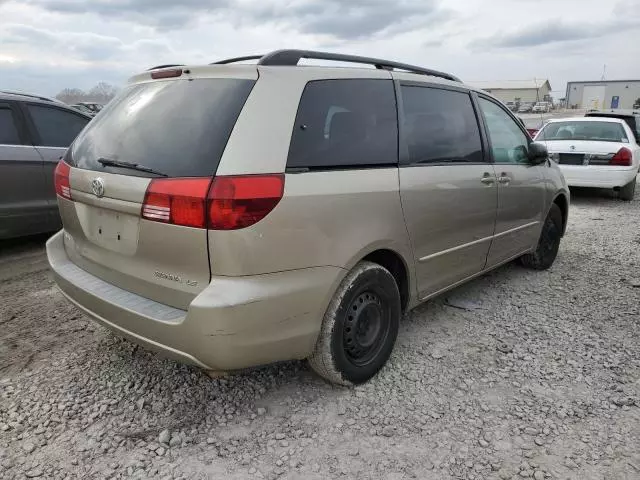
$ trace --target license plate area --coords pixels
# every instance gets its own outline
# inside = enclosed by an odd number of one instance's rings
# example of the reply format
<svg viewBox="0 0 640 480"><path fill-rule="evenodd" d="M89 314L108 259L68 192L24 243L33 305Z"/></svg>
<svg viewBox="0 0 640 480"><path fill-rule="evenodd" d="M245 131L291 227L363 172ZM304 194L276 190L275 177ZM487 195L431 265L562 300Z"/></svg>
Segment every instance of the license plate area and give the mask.
<svg viewBox="0 0 640 480"><path fill-rule="evenodd" d="M83 228L85 235L90 242L96 245L111 251L129 255L133 255L137 249L139 225L139 218L128 214L83 204L78 204L79 209L78 216Z"/></svg>
<svg viewBox="0 0 640 480"><path fill-rule="evenodd" d="M559 153L559 163L566 165L585 165L585 159L583 154L573 154Z"/></svg>

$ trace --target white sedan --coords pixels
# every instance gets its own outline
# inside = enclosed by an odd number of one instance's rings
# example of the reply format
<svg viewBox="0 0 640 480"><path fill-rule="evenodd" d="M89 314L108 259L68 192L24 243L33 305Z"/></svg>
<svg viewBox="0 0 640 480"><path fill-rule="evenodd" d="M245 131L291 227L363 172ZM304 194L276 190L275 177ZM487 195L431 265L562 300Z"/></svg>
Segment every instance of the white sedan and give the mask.
<svg viewBox="0 0 640 480"><path fill-rule="evenodd" d="M535 135L535 140L546 144L551 159L558 163L569 186L581 187L612 188L620 193L620 198L629 201L634 197L637 176L640 166L640 147L634 134L624 120L614 118L594 117L578 117L551 120Z"/></svg>

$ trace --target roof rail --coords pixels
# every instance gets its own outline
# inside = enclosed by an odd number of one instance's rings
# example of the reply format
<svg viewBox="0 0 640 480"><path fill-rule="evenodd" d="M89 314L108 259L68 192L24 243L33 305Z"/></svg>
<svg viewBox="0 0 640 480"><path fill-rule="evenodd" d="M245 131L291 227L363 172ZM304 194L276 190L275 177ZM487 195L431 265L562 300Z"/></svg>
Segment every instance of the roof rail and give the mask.
<svg viewBox="0 0 640 480"><path fill-rule="evenodd" d="M162 65L158 65L148 69L147 71L149 71L166 68L184 66L184 64L166 64Z"/></svg>
<svg viewBox="0 0 640 480"><path fill-rule="evenodd" d="M264 55L248 55L250 56L233 57L235 58L226 59L211 63L210 65L217 65L235 63L243 61L252 60L258 60L264 57L262 56Z"/></svg>
<svg viewBox="0 0 640 480"><path fill-rule="evenodd" d="M376 69L391 70L397 69L415 73L437 77L457 82L462 82L459 78L451 74L408 64L374 58L315 51L301 50L279 50L269 53L261 58L257 64L267 66L294 66L303 58L335 61L373 65Z"/></svg>
<svg viewBox="0 0 640 480"><path fill-rule="evenodd" d="M211 63L210 65L215 65L226 64L249 60L258 60L258 65L269 66L296 66L301 59L314 59L373 65L376 69L392 70L397 69L419 74L427 75L441 78L457 82L462 82L459 78L451 74L421 67L397 62L374 58L358 56L315 51L287 49L274 51L265 55L257 55L245 56L227 59Z"/></svg>
<svg viewBox="0 0 640 480"><path fill-rule="evenodd" d="M47 97L39 95L32 94L16 91L5 90L1 90L0 93L25 97L38 99L43 101L47 101L57 103L63 103L58 100L54 98Z"/></svg>

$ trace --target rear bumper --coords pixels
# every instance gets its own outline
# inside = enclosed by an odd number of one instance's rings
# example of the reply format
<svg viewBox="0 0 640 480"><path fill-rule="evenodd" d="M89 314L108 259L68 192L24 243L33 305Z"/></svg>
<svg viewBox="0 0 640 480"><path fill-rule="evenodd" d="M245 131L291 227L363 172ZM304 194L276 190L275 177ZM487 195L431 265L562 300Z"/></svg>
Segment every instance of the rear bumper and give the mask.
<svg viewBox="0 0 640 480"><path fill-rule="evenodd" d="M626 185L634 179L638 173L638 166L628 168L616 167L583 166L559 165L560 168L567 182L570 187L582 187L609 188L622 187Z"/></svg>
<svg viewBox="0 0 640 480"><path fill-rule="evenodd" d="M345 271L336 267L318 267L263 275L239 277L214 277L209 285L191 303L187 311L174 308L121 289L79 268L66 255L62 230L47 241L47 255L57 283L63 294L95 321L139 344L182 362L213 370L235 370L285 360L307 358L313 350L326 308Z"/></svg>

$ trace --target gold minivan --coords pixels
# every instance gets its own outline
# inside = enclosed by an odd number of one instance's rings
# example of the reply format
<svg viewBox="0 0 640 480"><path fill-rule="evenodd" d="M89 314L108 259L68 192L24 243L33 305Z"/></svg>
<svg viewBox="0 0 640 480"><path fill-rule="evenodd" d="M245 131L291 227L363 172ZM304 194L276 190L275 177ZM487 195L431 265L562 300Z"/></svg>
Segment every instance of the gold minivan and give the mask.
<svg viewBox="0 0 640 480"><path fill-rule="evenodd" d="M348 385L366 382L385 364L394 346L401 314L428 299L514 259L533 269L547 269L554 262L567 221L570 194L557 165L549 160L545 146L532 142L522 124L498 100L446 73L379 59L284 49L261 57L244 57L202 66L166 65L138 74L83 130L56 168L55 187L64 228L47 242L48 258L61 291L91 318L135 342L206 370L230 371L292 359L307 359L314 370L332 382ZM358 64L358 68L297 65L302 58Z"/></svg>

